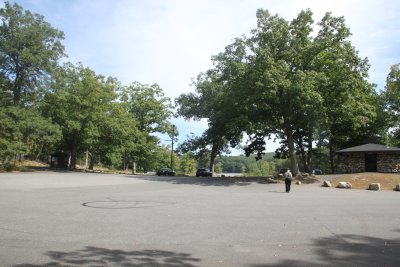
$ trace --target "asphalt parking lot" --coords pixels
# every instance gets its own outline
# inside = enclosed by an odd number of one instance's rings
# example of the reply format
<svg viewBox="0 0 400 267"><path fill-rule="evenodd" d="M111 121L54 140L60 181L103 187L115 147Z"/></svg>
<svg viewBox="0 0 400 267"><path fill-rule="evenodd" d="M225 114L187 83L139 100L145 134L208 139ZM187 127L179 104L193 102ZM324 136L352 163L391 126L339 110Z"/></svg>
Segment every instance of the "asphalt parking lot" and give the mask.
<svg viewBox="0 0 400 267"><path fill-rule="evenodd" d="M399 205L400 193L393 191L376 191L323 188L318 185L293 185L291 193L284 193L284 184L265 184L249 181L238 181L218 178L163 177L61 172L0 173L0 266L208 266L247 266L251 267L286 266L400 266L400 218Z"/></svg>

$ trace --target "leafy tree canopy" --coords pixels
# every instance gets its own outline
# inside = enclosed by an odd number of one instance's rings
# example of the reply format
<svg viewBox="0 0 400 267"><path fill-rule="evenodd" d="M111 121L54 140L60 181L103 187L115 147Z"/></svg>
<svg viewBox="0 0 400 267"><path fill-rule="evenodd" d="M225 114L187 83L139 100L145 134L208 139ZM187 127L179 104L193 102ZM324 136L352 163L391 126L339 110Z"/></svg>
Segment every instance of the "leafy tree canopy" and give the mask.
<svg viewBox="0 0 400 267"><path fill-rule="evenodd" d="M237 139L244 131L250 137L246 152L247 156L256 153L260 159L265 149L265 139L274 134L284 140L291 163L292 170L297 173L296 149L302 148L305 152L304 143L308 151L307 165L311 165L312 147L315 133L322 129L328 133L330 145L338 147L360 130L374 123L377 118L377 107L374 103L376 96L373 86L366 81L369 67L367 59L361 59L349 40L351 32L346 26L343 17L333 17L329 12L315 25L310 10L301 11L295 19L288 21L277 15L271 15L267 10L259 9L257 13L257 27L251 31L251 36L238 38L221 53L213 57L214 68L199 76L196 84L196 94L188 94L180 96L177 101L180 106L178 112L186 118L208 118L209 128L206 132L207 139L217 141L221 144L231 143L237 145ZM217 146L217 151L221 151L224 146ZM314 32L315 27L319 27L319 32ZM347 134L349 127L353 134Z"/></svg>
<svg viewBox="0 0 400 267"><path fill-rule="evenodd" d="M5 2L5 7L0 9L0 70L1 94L3 103L18 105L32 105L37 101L40 92L41 82L54 72L57 68L58 61L64 54L64 48L60 41L64 38L64 33L52 27L49 23L44 20L44 17L38 14L34 14L29 11L24 11L22 7L15 3Z"/></svg>
<svg viewBox="0 0 400 267"><path fill-rule="evenodd" d="M171 100L167 97L165 97L164 92L158 84L148 85L142 84L138 82L135 82L130 85L122 89L121 99L126 105L128 110L139 123L140 130L148 133L159 132L164 133L168 131L170 124L167 119L172 116L172 109Z"/></svg>

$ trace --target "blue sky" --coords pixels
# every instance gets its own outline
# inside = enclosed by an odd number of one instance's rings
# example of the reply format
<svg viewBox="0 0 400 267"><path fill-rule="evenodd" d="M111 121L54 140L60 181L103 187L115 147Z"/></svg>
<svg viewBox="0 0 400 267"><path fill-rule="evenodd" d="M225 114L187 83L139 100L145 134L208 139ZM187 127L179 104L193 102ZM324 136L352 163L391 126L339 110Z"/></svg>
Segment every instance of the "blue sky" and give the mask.
<svg viewBox="0 0 400 267"><path fill-rule="evenodd" d="M400 1L340 0L331 1L313 0L241 0L65 0L21 0L16 2L25 9L44 15L47 22L65 33L64 46L71 62L81 62L98 73L107 76L114 76L126 85L136 81L149 84L157 83L171 99L195 89L190 86L191 78L212 67L210 57L222 51L236 37L249 34L256 25L256 9L261 8L267 9L273 14L277 13L288 20L292 19L303 9L310 8L314 14L314 20L319 21L325 12L332 12L334 16L344 16L347 24L353 34L351 40L361 57L368 57L371 65L369 82L377 83L379 89L384 88L386 77L392 64L400 63ZM181 119L174 119L180 132L179 141L183 141L186 135L192 132L199 134L206 128L206 122L186 122ZM274 151L279 144L268 142L267 151Z"/></svg>

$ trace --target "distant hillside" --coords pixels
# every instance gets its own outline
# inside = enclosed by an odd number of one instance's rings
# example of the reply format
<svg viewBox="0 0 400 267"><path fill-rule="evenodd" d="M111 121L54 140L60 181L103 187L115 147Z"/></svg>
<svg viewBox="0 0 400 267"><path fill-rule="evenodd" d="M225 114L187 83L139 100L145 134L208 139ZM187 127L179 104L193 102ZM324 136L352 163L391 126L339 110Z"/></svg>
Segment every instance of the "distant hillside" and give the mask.
<svg viewBox="0 0 400 267"><path fill-rule="evenodd" d="M222 164L222 172L231 173L243 173L251 169L253 165L257 164L259 165L265 162L273 162L277 169L286 164L286 160L277 159L273 158L275 154L274 152L270 152L265 154L262 159L257 161L254 154L248 157L244 156L223 156L216 159L216 164Z"/></svg>

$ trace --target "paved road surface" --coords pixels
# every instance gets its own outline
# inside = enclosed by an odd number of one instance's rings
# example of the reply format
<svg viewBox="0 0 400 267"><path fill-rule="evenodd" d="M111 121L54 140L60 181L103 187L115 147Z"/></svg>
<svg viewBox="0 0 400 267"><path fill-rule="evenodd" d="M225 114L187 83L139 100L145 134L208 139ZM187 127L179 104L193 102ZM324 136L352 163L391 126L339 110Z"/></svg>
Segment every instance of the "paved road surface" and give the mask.
<svg viewBox="0 0 400 267"><path fill-rule="evenodd" d="M0 266L170 266L247 266L251 267L288 266L400 266L400 218L399 205L400 193L392 191L343 190L330 188L322 188L317 185L294 185L290 194L284 193L284 184L266 184L207 178L161 177L58 172L20 173L0 174Z"/></svg>

